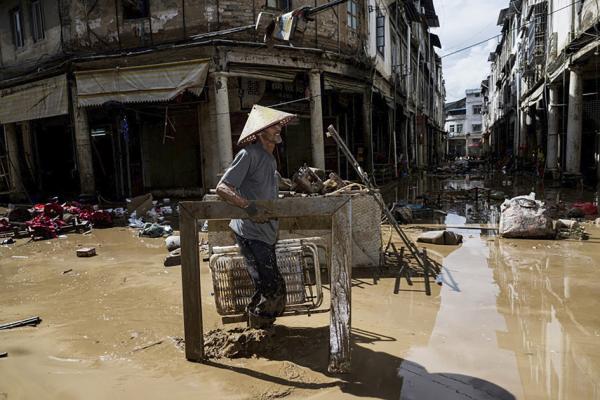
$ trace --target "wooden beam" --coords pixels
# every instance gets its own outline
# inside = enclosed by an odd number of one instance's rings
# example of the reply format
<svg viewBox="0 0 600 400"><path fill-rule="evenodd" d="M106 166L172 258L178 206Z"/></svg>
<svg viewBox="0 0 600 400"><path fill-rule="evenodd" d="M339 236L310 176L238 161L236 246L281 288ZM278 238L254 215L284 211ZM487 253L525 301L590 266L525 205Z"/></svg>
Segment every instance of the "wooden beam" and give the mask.
<svg viewBox="0 0 600 400"><path fill-rule="evenodd" d="M332 215L348 200L348 196L332 196L330 197L310 197L288 198L265 201L256 201L260 216L272 218L297 217L318 216L328 216ZM245 210L228 204L223 201L207 201L197 202L187 201L180 203L180 207L184 207L197 219L211 219L215 220L224 219L249 218Z"/></svg>
<svg viewBox="0 0 600 400"><path fill-rule="evenodd" d="M193 215L188 208L188 203L180 203L180 224L182 279L183 310L184 316L185 350L186 358L191 361L201 362L204 358L204 345L201 300L200 270L197 220Z"/></svg>
<svg viewBox="0 0 600 400"><path fill-rule="evenodd" d="M332 217L332 239L330 277L331 296L330 333L330 351L328 372L333 373L349 373L351 365L351 276L352 255L351 201L347 201Z"/></svg>

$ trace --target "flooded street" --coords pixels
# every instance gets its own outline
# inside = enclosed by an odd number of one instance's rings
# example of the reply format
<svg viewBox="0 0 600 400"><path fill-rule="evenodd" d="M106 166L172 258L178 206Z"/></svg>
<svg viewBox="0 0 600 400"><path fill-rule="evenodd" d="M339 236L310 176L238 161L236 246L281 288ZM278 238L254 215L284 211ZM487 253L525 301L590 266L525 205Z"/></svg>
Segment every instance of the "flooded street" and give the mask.
<svg viewBox="0 0 600 400"><path fill-rule="evenodd" d="M180 267L163 268L164 240L137 237L136 231L126 228L95 229L90 235L69 234L67 238L27 243L23 238L12 246L0 246L0 323L40 315L41 325L0 331L0 352L8 351L8 357L0 359L0 399L103 399L107 398L156 399L220 398L243 399L306 398L337 399L355 397L382 399L600 399L600 281L597 274L600 263L600 228L589 223L584 225L590 240L532 240L500 239L490 230L452 228L464 236L462 246L425 245L431 257L443 265L442 286L432 285L432 297L425 296L422 280L417 279L411 288L403 279L398 295L393 293L395 279L353 279L352 322L354 341L352 374L338 377L327 373L329 314L282 318L268 340L269 345L248 358L212 359L206 364L187 363L182 349L183 328ZM215 309L209 269L202 263L202 299L205 330L223 328ZM434 222L457 226L471 223L467 205L456 203ZM99 255L88 260L75 257L77 246L95 246ZM406 233L414 239L422 230L407 225ZM382 227L384 244L389 237L389 226Z"/></svg>

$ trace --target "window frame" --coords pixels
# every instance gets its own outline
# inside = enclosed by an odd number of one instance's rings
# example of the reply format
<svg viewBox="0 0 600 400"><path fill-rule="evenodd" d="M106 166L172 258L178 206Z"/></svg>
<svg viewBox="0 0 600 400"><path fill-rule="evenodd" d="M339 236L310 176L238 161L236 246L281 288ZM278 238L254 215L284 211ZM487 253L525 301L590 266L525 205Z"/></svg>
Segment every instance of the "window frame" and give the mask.
<svg viewBox="0 0 600 400"><path fill-rule="evenodd" d="M383 58L385 57L385 16L378 7L375 18L376 20L375 34L376 44L376 50L379 55ZM381 44L380 40L383 42Z"/></svg>
<svg viewBox="0 0 600 400"><path fill-rule="evenodd" d="M274 9L283 11L287 12L292 10L292 0L265 0L265 8L270 9Z"/></svg>
<svg viewBox="0 0 600 400"><path fill-rule="evenodd" d="M355 0L348 0L347 5L347 24L348 28L354 31L358 31L359 27L359 15L358 2Z"/></svg>
<svg viewBox="0 0 600 400"><path fill-rule="evenodd" d="M23 19L22 10L20 6L12 8L9 12L9 16L11 27L12 41L15 49L19 49L24 47L25 43L25 33L23 27ZM17 26L16 22L18 22L18 31Z"/></svg>
<svg viewBox="0 0 600 400"><path fill-rule="evenodd" d="M481 132L482 130L482 124L472 124L472 131L475 133Z"/></svg>
<svg viewBox="0 0 600 400"><path fill-rule="evenodd" d="M37 42L45 39L45 26L43 6L43 2L40 0L30 0L31 31L33 42ZM34 9L37 8L37 10Z"/></svg>
<svg viewBox="0 0 600 400"><path fill-rule="evenodd" d="M458 134L463 133L463 124L456 124L456 133Z"/></svg>
<svg viewBox="0 0 600 400"><path fill-rule="evenodd" d="M482 110L482 106L480 105L473 105L472 108L473 115L474 114L480 115ZM478 112L476 111L478 108Z"/></svg>

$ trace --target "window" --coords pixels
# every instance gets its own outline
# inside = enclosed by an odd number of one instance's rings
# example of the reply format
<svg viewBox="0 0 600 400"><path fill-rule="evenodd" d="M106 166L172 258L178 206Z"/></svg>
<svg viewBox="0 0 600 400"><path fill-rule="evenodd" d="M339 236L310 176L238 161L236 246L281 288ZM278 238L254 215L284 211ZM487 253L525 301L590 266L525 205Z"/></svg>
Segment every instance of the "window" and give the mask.
<svg viewBox="0 0 600 400"><path fill-rule="evenodd" d="M392 59L391 61L392 69L398 72L402 72L400 70L399 51L398 47L397 42L393 36L391 36L391 55Z"/></svg>
<svg viewBox="0 0 600 400"><path fill-rule="evenodd" d="M455 131L455 125L450 125L449 128L449 132L454 133Z"/></svg>
<svg viewBox="0 0 600 400"><path fill-rule="evenodd" d="M12 34L13 43L16 48L20 48L24 46L24 41L23 22L21 10L18 6L10 11L10 18Z"/></svg>
<svg viewBox="0 0 600 400"><path fill-rule="evenodd" d="M385 53L385 16L381 12L379 8L377 9L376 24L376 45L377 51L383 58Z"/></svg>
<svg viewBox="0 0 600 400"><path fill-rule="evenodd" d="M291 0L267 0L266 3L266 7L269 8L277 9L285 11L289 11L292 10Z"/></svg>
<svg viewBox="0 0 600 400"><path fill-rule="evenodd" d="M40 0L31 0L31 25L32 35L34 42L44 39L45 36L44 31L45 30L44 23L44 18L43 13L42 4Z"/></svg>
<svg viewBox="0 0 600 400"><path fill-rule="evenodd" d="M481 132L482 126L481 124L473 124L472 127L472 131L475 132Z"/></svg>
<svg viewBox="0 0 600 400"><path fill-rule="evenodd" d="M149 0L122 0L123 14L123 18L126 20L145 18L147 18L150 16L149 9Z"/></svg>
<svg viewBox="0 0 600 400"><path fill-rule="evenodd" d="M482 107L480 106L482 105L476 105L474 106L473 107L473 114L481 114Z"/></svg>
<svg viewBox="0 0 600 400"><path fill-rule="evenodd" d="M456 127L456 132L458 133L462 133L463 131L463 124L457 124Z"/></svg>
<svg viewBox="0 0 600 400"><path fill-rule="evenodd" d="M358 29L358 5L356 0L349 0L347 3L347 14L348 18L347 23L349 28L356 30Z"/></svg>

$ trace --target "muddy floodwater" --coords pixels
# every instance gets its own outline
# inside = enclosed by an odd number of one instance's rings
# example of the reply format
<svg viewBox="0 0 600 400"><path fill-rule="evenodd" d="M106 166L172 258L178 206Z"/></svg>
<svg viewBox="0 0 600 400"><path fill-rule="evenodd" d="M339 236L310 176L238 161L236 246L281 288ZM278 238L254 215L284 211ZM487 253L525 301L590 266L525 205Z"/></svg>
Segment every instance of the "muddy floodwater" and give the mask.
<svg viewBox="0 0 600 400"><path fill-rule="evenodd" d="M138 237L136 231L128 228L95 229L90 235L69 234L66 238L34 242L21 239L11 246L0 246L0 324L37 315L43 320L39 326L0 330L0 351L9 355L0 359L0 399L254 399L309 398L334 399L357 397L380 399L600 399L600 230L592 224L584 224L590 240L533 240L499 239L490 231L455 229L465 237L460 246L427 245L428 253L443 265L442 286L434 285L432 296L426 296L419 280L411 287L402 281L399 294L394 294L394 279L353 279L352 300L353 353L351 374L344 376L327 374L329 314L281 318L274 330L260 337L269 342L241 358L214 358L203 364L186 362L184 355L180 267L164 268L164 240ZM201 274L205 330L242 328L240 324L223 326L215 308L208 266L203 262ZM450 212L442 220L454 226L469 222L467 213ZM99 255L91 258L76 258L75 248L94 245ZM407 227L407 233L414 238L422 231ZM383 226L383 240L387 240L390 228Z"/></svg>

